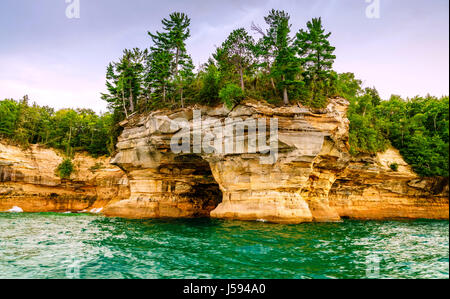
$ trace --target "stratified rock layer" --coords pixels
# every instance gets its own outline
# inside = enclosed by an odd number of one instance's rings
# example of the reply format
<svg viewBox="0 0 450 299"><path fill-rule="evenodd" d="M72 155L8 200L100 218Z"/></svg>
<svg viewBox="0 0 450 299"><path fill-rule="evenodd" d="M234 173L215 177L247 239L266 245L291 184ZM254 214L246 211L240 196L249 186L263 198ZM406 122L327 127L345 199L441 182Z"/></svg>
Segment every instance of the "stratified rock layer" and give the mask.
<svg viewBox="0 0 450 299"><path fill-rule="evenodd" d="M404 161L398 151L392 148L373 157L365 156L353 159L347 169L339 175L329 194L329 199L332 207L338 212L341 217L356 219L376 220L406 218L413 219L421 218L430 219L449 219L449 189L448 178L419 178ZM396 162L399 166L399 171L394 171L388 166Z"/></svg>
<svg viewBox="0 0 450 299"><path fill-rule="evenodd" d="M0 212L8 210L15 206L20 207L25 212L62 212L99 211L109 203L130 197L126 175L117 167L110 165L107 158L95 159L85 154L77 154L74 159L75 172L69 180L62 180L55 174L58 166L64 158L53 150L44 148L34 145L26 150L0 142Z"/></svg>
<svg viewBox="0 0 450 299"><path fill-rule="evenodd" d="M334 98L326 109L313 110L298 106L277 108L265 103L247 100L230 111L222 107L186 109L174 111L161 111L135 117L124 122L124 131L118 142L117 153L110 162L125 170L130 181L131 198L108 205L105 215L134 218L187 217L207 216L223 219L254 220L284 223L339 221L343 217L360 219L427 218L448 219L448 181L442 180L438 184L442 190L430 190L428 181L421 180L411 171L395 149L377 156L353 158L348 154L348 136L349 122L346 116L348 101ZM267 140L270 132L270 120L278 119L278 145L279 153L275 163L271 164L262 163L261 157L268 157L262 145L257 146L254 151L250 150L248 134L244 137L245 148L238 148L235 141L228 136L220 142L213 141L224 132L211 130L205 123L235 124L237 120L266 119ZM211 135L213 139L207 146L193 153L175 153L171 150L170 143L175 134L186 137L194 152L193 142L199 125L194 110L201 110L203 125L200 129L202 140ZM395 162L402 165L397 173L389 169L389 164ZM227 152L226 147L234 141L234 152ZM180 128L190 128L189 133L180 133Z"/></svg>
<svg viewBox="0 0 450 299"><path fill-rule="evenodd" d="M55 151L36 146L26 150L0 143L0 213L16 206L27 212L101 211L107 216L138 219L151 218L181 218L210 217L222 219L252 220L291 224L307 222L322 222L339 221L343 218L360 219L392 219L405 218L449 219L448 178L419 178L404 161L398 151L392 148L378 155L351 157L348 151L348 138L349 122L346 115L349 102L343 99L332 99L327 109L309 109L299 106L277 108L263 102L245 101L230 111L223 107L211 108L199 107L168 111L158 111L145 115L137 115L123 122L124 130L119 139L116 153L109 163L106 158L95 159L79 153L75 158L76 171L69 180L61 180L54 173L63 158ZM238 140L210 127L215 122L234 127L240 120L248 122L242 137L243 147L236 146ZM171 141L174 136L186 139L191 151L178 153L171 149ZM266 142L257 143L248 136L256 127L265 129ZM274 119L278 120L277 143L271 138L270 128ZM266 152L269 141L279 149L275 160ZM205 142L200 149L192 145L199 137ZM399 164L398 172L390 169L391 163ZM265 120L265 126L255 123L251 120ZM202 112L200 125L197 113L198 109Z"/></svg>

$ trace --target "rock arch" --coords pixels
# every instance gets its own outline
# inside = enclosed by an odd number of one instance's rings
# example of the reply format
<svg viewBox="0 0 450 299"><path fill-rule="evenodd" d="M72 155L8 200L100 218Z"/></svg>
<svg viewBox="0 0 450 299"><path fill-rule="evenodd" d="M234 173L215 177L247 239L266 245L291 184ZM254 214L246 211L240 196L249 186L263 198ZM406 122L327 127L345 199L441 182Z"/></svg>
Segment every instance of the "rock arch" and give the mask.
<svg viewBox="0 0 450 299"><path fill-rule="evenodd" d="M315 111L297 106L277 108L265 103L249 100L230 111L223 107L211 108L181 109L177 111L159 111L146 115L137 116L124 122L124 131L119 139L116 155L112 158L111 163L120 167L127 173L130 184L131 198L109 205L104 212L108 216L115 216L133 218L156 218L167 217L174 218L209 217L225 219L257 220L281 223L296 223L316 221L335 221L341 218L328 204L328 193L334 183L335 173L345 168L349 159L347 148L348 121L345 117L348 101L335 98L327 109ZM221 150L212 152L202 151L195 154L182 153L176 154L171 149L171 139L181 131L180 119L188 126L186 140L195 141L196 113L200 109L203 122L214 121L225 123L233 119L265 119L269 127L270 120L278 119L278 157L274 164L261 164L261 152L248 152L248 135L244 136L245 148L231 153ZM228 139L223 139L222 143L211 145L225 147ZM207 133L203 125L200 132L202 138ZM270 127L265 131L270 134Z"/></svg>

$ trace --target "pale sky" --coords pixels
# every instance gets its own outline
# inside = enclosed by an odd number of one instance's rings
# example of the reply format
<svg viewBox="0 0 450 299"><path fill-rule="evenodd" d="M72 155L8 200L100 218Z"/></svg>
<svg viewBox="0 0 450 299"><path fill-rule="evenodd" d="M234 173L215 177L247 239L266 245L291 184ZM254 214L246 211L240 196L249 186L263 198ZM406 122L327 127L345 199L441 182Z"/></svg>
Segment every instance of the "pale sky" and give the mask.
<svg viewBox="0 0 450 299"><path fill-rule="evenodd" d="M244 27L250 30L251 21L264 26L263 18L271 8L287 10L290 14L294 32L306 26L306 22L314 17L322 17L326 30L332 31L331 42L336 48L335 70L339 72L352 72L368 86L375 86L386 100L392 93L407 97L430 94L438 96L449 94L449 0L380 0L380 19L368 19L365 11L371 0L148 0L80 0L80 19L70 19L66 17L67 0L0 0L0 98L20 98L26 94L39 104L57 108L70 107L90 108L98 112L106 110L106 104L100 98L100 93L105 91L105 73L107 64L118 59L124 48L149 47L151 41L146 32L160 30L161 19L176 11L186 12L192 20L191 27L192 36L188 41L188 49L197 66L205 62L214 50L216 45L220 45L233 29Z"/></svg>

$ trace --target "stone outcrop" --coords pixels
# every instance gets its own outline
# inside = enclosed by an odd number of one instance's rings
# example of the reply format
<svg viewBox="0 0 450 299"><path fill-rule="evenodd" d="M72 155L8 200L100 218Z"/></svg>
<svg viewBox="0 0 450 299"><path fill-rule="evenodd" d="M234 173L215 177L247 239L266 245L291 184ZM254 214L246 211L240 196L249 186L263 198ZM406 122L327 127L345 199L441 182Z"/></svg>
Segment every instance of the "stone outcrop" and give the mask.
<svg viewBox="0 0 450 299"><path fill-rule="evenodd" d="M348 136L349 122L346 116L349 103L344 99L332 99L326 109L311 109L300 106L276 107L264 102L248 100L230 110L222 106L214 108L200 106L176 110L162 110L143 115L135 115L122 123L124 130L118 141L117 150L109 162L106 158L95 159L79 153L75 158L77 172L68 180L61 180L54 173L63 158L52 150L34 146L25 151L13 146L0 145L0 211L5 211L17 206L28 212L100 211L106 216L138 219L153 218L184 218L205 217L293 224L308 222L335 222L344 218L359 219L449 219L448 178L419 178L404 161L397 150L390 148L384 153L354 157L349 154ZM396 172L389 167L395 162L400 166ZM252 132L258 132L257 139L252 138Z"/></svg>
<svg viewBox="0 0 450 299"><path fill-rule="evenodd" d="M420 179L411 171L398 153L393 150L371 157L352 158L348 151L348 136L349 122L346 116L348 101L334 98L326 109L309 109L299 106L277 108L265 103L249 100L242 103L230 111L223 107L213 108L198 107L169 111L159 111L129 119L123 123L124 131L117 145L117 153L110 162L126 172L130 181L131 198L109 205L105 210L105 215L132 218L185 217L207 216L223 219L256 220L283 223L338 221L344 217L360 219L425 218L448 219L448 181L443 180L432 184L440 186L430 190L428 181ZM236 139L223 132L229 126L235 134L237 120L254 120L265 120L267 144L249 147L256 142L247 134L260 124L250 122L243 138L244 147L238 148ZM263 163L261 157L269 159L265 146L270 142L270 122L273 118L278 120L278 155L275 163ZM189 152L175 153L171 148L171 141L174 136L189 143ZM200 148L195 149L195 141L200 137L209 141ZM389 168L389 163L397 162L401 167L396 173ZM222 128L217 130L205 124L222 124ZM196 110L202 111L200 123L196 117ZM231 144L233 151L226 151Z"/></svg>
<svg viewBox="0 0 450 299"><path fill-rule="evenodd" d="M429 219L449 219L449 186L448 179L442 178L419 178L405 162L397 150L390 148L385 153L380 153L375 156L363 156L353 159L345 171L339 175L329 194L329 199L332 207L338 212L341 217L355 219L368 219L372 220L399 219L405 218L410 219L424 218ZM396 162L399 166L398 171L393 171L389 166Z"/></svg>
<svg viewBox="0 0 450 299"><path fill-rule="evenodd" d="M247 101L229 112L222 107L216 109L196 108L202 110L201 124L196 123L193 109L183 109L176 111L161 111L134 118L124 123L125 129L117 144L118 154L110 161L124 170L129 177L131 198L111 205L105 209L105 215L136 218L210 216L215 218L268 221L282 223L298 223L319 220L335 221L340 219L338 214L330 208L327 197L336 173L344 169L350 157L346 150L348 122L345 117L347 102L337 98L325 111L313 111L300 107L277 108L254 101ZM218 144L215 138L225 135L222 131L209 131L208 123L227 124L231 127L240 120L265 120L265 137L270 140L270 119L278 119L278 156L274 164L260 162L268 143L258 145L254 151L249 150L248 132L243 138L243 147L238 149L236 135L226 136ZM171 140L185 125L188 129L185 135L189 140L191 152L176 155L171 148ZM211 134L211 142L195 152L193 144L196 128L204 141ZM306 186L309 191L308 197L301 195ZM226 148L231 143L235 145L227 154ZM249 123L248 131L257 125Z"/></svg>
<svg viewBox="0 0 450 299"><path fill-rule="evenodd" d="M53 150L34 145L26 150L0 142L0 211L6 211L15 206L20 207L25 212L61 212L100 211L109 203L129 197L128 181L126 176L119 168L109 164L109 159L105 157L96 159L84 154L77 154L73 161L76 170L69 180L62 180L55 174L58 166L64 158Z"/></svg>

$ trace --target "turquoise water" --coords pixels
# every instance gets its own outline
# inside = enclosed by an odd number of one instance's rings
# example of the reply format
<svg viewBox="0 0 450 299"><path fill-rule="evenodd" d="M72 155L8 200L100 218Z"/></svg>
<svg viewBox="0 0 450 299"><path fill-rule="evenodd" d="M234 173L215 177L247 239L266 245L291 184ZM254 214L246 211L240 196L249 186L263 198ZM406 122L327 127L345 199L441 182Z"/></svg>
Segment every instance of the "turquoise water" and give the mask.
<svg viewBox="0 0 450 299"><path fill-rule="evenodd" d="M141 221L103 218L99 216L45 213L41 214L0 214L0 278L237 278L449 278L449 221L368 222L350 221L332 224L277 225L264 223L238 222L203 219L166 221L156 220Z"/></svg>

